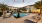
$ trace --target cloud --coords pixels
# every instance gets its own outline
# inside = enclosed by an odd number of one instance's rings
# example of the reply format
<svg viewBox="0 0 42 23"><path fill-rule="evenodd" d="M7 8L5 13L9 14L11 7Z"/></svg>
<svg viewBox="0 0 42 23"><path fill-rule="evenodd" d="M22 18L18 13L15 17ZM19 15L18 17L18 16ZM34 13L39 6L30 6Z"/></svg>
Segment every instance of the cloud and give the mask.
<svg viewBox="0 0 42 23"><path fill-rule="evenodd" d="M15 4L9 4L9 6L14 6L14 7L24 7L24 6L31 5L32 4L33 5L34 3L32 3L30 4L30 3L17 3L17 4L15 3ZM18 4L18 5L17 5Z"/></svg>
<svg viewBox="0 0 42 23"><path fill-rule="evenodd" d="M3 3L4 1L5 0L0 0L0 3Z"/></svg>
<svg viewBox="0 0 42 23"><path fill-rule="evenodd" d="M18 7L22 7L27 5L31 5L38 1L40 0L25 0L24 4L22 1L23 0L17 0L19 1L15 2L12 0L0 0L0 3L4 3L10 6Z"/></svg>

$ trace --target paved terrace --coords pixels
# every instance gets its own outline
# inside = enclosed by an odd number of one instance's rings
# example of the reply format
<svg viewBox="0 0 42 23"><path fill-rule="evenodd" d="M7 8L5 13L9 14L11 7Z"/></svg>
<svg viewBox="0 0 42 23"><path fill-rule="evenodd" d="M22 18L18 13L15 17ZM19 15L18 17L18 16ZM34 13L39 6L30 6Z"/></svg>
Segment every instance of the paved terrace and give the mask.
<svg viewBox="0 0 42 23"><path fill-rule="evenodd" d="M31 17L36 15L38 14L31 14L24 17L20 18L17 19L13 17L13 16L9 18L3 19L3 17L0 17L0 23L24 23L24 20L27 19L38 23L42 23L42 19L37 22L38 21L31 18Z"/></svg>

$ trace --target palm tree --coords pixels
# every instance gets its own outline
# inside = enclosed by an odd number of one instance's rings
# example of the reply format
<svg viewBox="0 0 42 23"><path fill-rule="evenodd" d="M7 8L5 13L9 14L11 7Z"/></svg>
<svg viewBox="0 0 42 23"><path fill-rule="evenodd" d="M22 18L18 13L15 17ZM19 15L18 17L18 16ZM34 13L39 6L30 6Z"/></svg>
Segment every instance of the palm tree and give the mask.
<svg viewBox="0 0 42 23"><path fill-rule="evenodd" d="M8 10L9 10L8 6L5 4L0 3L0 7L2 11L1 13L0 11L0 17L3 13L3 11Z"/></svg>
<svg viewBox="0 0 42 23"><path fill-rule="evenodd" d="M18 8L17 13L18 13L17 18L20 18L20 10Z"/></svg>
<svg viewBox="0 0 42 23"><path fill-rule="evenodd" d="M40 16L42 16L42 1L39 1L35 3L34 6L35 7L38 9L40 9ZM40 20L41 19L39 19L36 23Z"/></svg>
<svg viewBox="0 0 42 23"><path fill-rule="evenodd" d="M38 9L40 9L40 13L42 13L42 1L39 1L35 3L34 6L35 7Z"/></svg>
<svg viewBox="0 0 42 23"><path fill-rule="evenodd" d="M5 4L0 4L0 7L2 11L9 10L8 6Z"/></svg>
<svg viewBox="0 0 42 23"><path fill-rule="evenodd" d="M13 17L17 18L20 18L20 11L21 10L17 9L17 13L18 13L17 17L15 16Z"/></svg>

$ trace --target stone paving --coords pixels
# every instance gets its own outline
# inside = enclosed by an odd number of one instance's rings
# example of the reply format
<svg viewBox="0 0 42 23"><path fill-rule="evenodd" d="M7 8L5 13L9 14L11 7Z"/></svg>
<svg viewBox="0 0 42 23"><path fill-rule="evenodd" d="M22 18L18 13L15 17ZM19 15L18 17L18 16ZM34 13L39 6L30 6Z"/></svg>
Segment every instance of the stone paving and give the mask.
<svg viewBox="0 0 42 23"><path fill-rule="evenodd" d="M17 19L12 16L13 17L3 19L3 17L0 17L0 23L24 23L24 20L27 19L38 23L42 23L42 19L41 19L37 22L38 21L33 19L30 17L37 15L35 14L30 14L30 15L20 18Z"/></svg>

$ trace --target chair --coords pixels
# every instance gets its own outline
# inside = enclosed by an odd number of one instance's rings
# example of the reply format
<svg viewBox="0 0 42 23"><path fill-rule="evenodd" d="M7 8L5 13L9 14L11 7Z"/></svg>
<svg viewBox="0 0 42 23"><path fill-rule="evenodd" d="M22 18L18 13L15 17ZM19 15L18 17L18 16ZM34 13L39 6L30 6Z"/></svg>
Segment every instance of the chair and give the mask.
<svg viewBox="0 0 42 23"><path fill-rule="evenodd" d="M24 23L36 23L30 20L26 19L25 21L24 19Z"/></svg>

